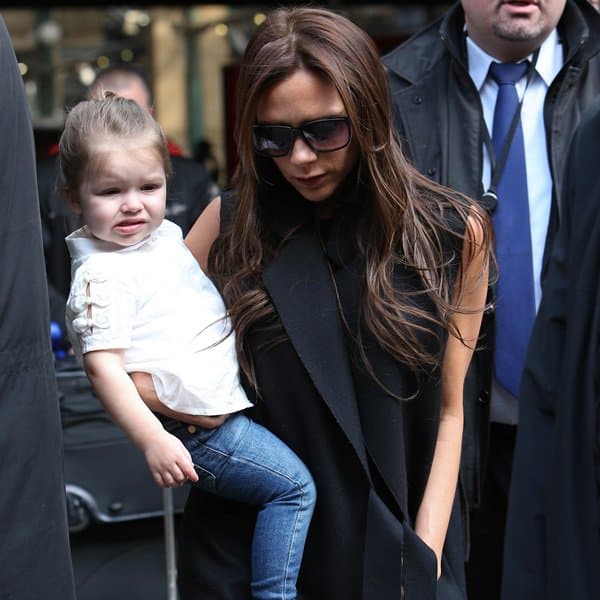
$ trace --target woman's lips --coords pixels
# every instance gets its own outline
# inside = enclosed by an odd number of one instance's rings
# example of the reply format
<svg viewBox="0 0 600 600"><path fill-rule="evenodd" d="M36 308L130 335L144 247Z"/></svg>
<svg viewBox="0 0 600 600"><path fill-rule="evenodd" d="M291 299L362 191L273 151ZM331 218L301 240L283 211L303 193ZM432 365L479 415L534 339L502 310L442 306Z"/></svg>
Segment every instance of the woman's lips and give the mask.
<svg viewBox="0 0 600 600"><path fill-rule="evenodd" d="M295 177L296 181L303 187L312 189L317 188L321 186L325 180L326 176L324 173L320 175L313 176L307 177Z"/></svg>

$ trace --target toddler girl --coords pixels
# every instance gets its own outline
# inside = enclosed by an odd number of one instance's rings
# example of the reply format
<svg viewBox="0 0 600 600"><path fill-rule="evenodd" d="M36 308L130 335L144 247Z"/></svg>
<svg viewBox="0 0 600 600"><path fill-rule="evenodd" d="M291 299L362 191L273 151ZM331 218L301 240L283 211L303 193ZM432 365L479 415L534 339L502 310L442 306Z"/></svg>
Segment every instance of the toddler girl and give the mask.
<svg viewBox="0 0 600 600"><path fill-rule="evenodd" d="M296 598L296 582L304 545L315 502L315 488L310 474L294 453L275 436L245 416L243 411L251 406L240 384L234 337L222 298L186 247L179 227L164 219L166 188L170 167L165 137L154 118L132 101L105 92L104 98L80 102L69 113L60 142L59 162L62 191L67 202L81 216L85 225L66 238L72 261L72 283L66 311L68 336L104 408L143 452L157 484L167 487L183 483L186 479L214 494L260 506L253 539L252 598ZM142 400L129 374L149 372L158 398L175 418L161 421ZM229 415L219 427L200 427L216 415Z"/></svg>

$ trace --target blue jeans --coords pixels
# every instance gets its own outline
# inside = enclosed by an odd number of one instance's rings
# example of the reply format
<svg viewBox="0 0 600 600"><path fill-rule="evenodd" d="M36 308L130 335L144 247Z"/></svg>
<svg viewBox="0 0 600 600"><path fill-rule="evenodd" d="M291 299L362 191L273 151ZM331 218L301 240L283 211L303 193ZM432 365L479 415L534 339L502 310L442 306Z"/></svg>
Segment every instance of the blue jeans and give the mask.
<svg viewBox="0 0 600 600"><path fill-rule="evenodd" d="M214 429L206 429L175 421L165 422L166 429L179 438L191 454L199 479L194 485L217 495L258 506L258 511L252 546L252 597L261 600L288 600L296 598L296 583L301 563L304 546L316 499L316 489L311 475L299 458L280 440L266 429L238 412L231 416L220 426Z"/></svg>

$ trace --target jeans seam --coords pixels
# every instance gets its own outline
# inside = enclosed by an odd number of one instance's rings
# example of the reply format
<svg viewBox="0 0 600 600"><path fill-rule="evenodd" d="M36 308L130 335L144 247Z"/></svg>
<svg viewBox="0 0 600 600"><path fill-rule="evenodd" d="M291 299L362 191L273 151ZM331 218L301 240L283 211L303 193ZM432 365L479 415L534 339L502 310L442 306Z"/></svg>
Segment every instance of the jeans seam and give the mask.
<svg viewBox="0 0 600 600"><path fill-rule="evenodd" d="M296 512L296 516L293 530L291 538L290 549L287 559L285 570L285 575L283 583L282 596L283 600L287 600L286 590L289 577L289 568L292 558L291 554L293 551L295 539L298 529L298 524L301 510L304 510L304 502L306 494L304 486L300 486L296 483L294 484L300 489L301 493L301 499L300 506Z"/></svg>
<svg viewBox="0 0 600 600"><path fill-rule="evenodd" d="M299 482L293 478L281 472L263 464L247 458L242 458L231 455L229 455L229 458L239 462L253 465L263 469L279 476L291 483L298 489L302 490L303 486Z"/></svg>
<svg viewBox="0 0 600 600"><path fill-rule="evenodd" d="M305 505L304 501L306 496L305 486L294 479L281 472L249 459L230 456L232 457L229 458L242 463L250 464L264 469L281 477L292 484L301 494L300 506L297 511L291 538L291 542L295 541L295 538L297 534L300 512L305 509ZM286 584L289 578L289 566L291 562L291 552L293 547L293 543L290 543L290 553L288 553L285 569L285 575L283 583L282 596L282 600L286 600L287 596L285 593Z"/></svg>

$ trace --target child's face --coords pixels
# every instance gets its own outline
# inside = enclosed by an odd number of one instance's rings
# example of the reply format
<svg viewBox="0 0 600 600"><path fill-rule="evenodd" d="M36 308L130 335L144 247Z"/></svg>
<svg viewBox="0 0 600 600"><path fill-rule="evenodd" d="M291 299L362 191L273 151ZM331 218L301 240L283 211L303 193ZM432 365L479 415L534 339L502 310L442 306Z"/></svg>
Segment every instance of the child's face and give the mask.
<svg viewBox="0 0 600 600"><path fill-rule="evenodd" d="M93 165L88 170L88 174L79 188L79 196L74 202L75 211L80 212L90 232L97 238L123 246L132 246L141 241L158 228L164 218L166 197L166 178L162 162L158 153L148 144L123 143L119 140L108 140L103 143L94 145Z"/></svg>

